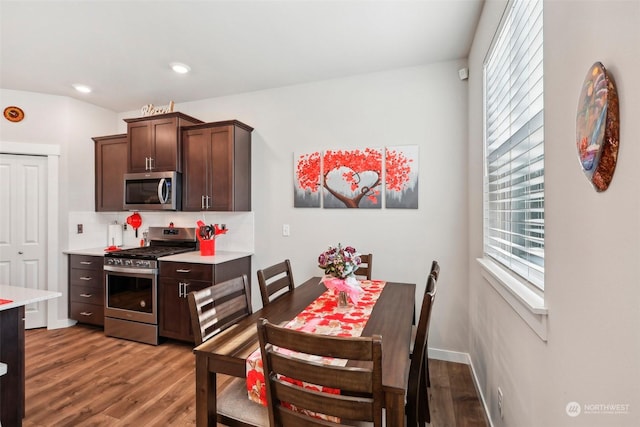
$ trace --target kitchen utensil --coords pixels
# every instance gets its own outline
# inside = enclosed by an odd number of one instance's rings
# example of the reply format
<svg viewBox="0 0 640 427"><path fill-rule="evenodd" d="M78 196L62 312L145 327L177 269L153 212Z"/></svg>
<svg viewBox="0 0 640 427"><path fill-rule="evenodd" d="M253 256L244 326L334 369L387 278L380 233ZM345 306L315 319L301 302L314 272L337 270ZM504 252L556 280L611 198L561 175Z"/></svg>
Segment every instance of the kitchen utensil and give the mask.
<svg viewBox="0 0 640 427"><path fill-rule="evenodd" d="M122 224L116 223L114 224L109 224L108 229L108 245L116 247L122 246L123 242L123 235Z"/></svg>
<svg viewBox="0 0 640 427"><path fill-rule="evenodd" d="M128 217L127 216L126 222L134 228L136 239L138 236L138 229L142 224L142 219L138 212L134 212L133 214Z"/></svg>

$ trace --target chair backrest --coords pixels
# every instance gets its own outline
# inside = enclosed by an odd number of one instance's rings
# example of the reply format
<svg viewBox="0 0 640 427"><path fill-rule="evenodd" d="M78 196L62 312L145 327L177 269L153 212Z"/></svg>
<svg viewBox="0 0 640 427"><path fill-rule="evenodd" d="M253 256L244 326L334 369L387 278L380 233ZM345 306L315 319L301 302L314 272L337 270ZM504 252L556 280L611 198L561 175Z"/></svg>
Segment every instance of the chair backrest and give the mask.
<svg viewBox="0 0 640 427"><path fill-rule="evenodd" d="M382 425L383 392L382 387L382 339L378 334L371 337L338 337L302 332L277 326L261 318L258 322L258 334L261 348L270 421L270 426L328 426L337 425L348 420L373 422L376 427ZM349 365L358 360L357 366L332 365L306 360L291 352L352 361ZM326 415L332 417L339 417L339 420L322 420L312 413ZM302 386L301 382L307 383L307 387ZM297 410L291 410L292 404Z"/></svg>
<svg viewBox="0 0 640 427"><path fill-rule="evenodd" d="M438 278L439 278L440 268L439 264L437 260L433 260L432 263L430 274L434 276L435 281L437 282Z"/></svg>
<svg viewBox="0 0 640 427"><path fill-rule="evenodd" d="M294 289L294 282L290 260L287 259L282 262L257 271L258 282L260 289L263 306L267 305L272 301L285 293Z"/></svg>
<svg viewBox="0 0 640 427"><path fill-rule="evenodd" d="M372 260L373 254L361 254L360 256L361 260L361 264L354 274L357 276L361 276L366 277L367 280L371 280L372 264Z"/></svg>
<svg viewBox="0 0 640 427"><path fill-rule="evenodd" d="M222 282L200 290L191 292L187 295L195 344L198 345L252 313L252 309L250 300L248 279L245 274L236 278Z"/></svg>
<svg viewBox="0 0 640 427"><path fill-rule="evenodd" d="M424 295L421 308L410 366L409 377L407 392L407 426L417 425L418 413L421 406L419 402L421 398L421 390L425 390L426 386L422 382L426 381L425 375L427 352L427 347L429 327L431 314L437 289L434 275L430 274L427 281L427 291Z"/></svg>

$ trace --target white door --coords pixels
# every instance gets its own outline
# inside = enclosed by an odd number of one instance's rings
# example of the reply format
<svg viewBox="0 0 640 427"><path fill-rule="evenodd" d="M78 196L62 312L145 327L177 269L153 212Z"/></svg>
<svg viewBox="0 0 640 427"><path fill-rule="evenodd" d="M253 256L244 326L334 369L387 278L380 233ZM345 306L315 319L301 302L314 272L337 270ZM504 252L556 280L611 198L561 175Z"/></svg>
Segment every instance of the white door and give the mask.
<svg viewBox="0 0 640 427"><path fill-rule="evenodd" d="M47 248L46 239L47 193L47 157L0 154L0 284L46 290L46 258ZM26 317L25 322L26 329L47 326L45 301L25 306Z"/></svg>

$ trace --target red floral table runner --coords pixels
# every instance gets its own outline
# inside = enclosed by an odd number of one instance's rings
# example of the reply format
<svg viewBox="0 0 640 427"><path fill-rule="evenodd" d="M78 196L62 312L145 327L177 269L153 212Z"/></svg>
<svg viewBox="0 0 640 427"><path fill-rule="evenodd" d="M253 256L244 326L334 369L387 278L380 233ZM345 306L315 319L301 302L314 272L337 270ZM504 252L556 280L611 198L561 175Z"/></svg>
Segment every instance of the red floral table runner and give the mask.
<svg viewBox="0 0 640 427"><path fill-rule="evenodd" d="M350 305L346 309L338 307L337 300L337 292L333 290L328 290L321 295L292 320L287 323L285 327L301 331L310 332L327 335L352 337L360 336L381 293L386 283L385 281L374 280L370 281L365 280L361 282L363 293L358 302ZM266 406L266 391L264 381L264 374L260 347L248 357L246 362L247 376L247 387L249 399ZM333 364L343 364L347 361L337 359L321 358L322 363ZM319 387L311 384L304 384L305 387L314 388ZM322 389L323 391L338 393L337 390ZM301 358L311 360L311 356L305 355Z"/></svg>
<svg viewBox="0 0 640 427"><path fill-rule="evenodd" d="M13 300L4 299L0 298L0 305L3 304L5 304L13 302Z"/></svg>

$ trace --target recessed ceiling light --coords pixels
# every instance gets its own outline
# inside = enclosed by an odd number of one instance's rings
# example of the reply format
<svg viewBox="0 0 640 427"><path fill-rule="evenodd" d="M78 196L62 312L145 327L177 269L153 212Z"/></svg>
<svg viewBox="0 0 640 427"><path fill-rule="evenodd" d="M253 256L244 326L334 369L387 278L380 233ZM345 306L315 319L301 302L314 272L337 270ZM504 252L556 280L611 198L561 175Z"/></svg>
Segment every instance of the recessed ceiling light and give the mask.
<svg viewBox="0 0 640 427"><path fill-rule="evenodd" d="M72 86L78 91L82 93L88 93L92 92L92 89L88 86L81 84L73 84Z"/></svg>
<svg viewBox="0 0 640 427"><path fill-rule="evenodd" d="M181 74L185 74L189 72L191 69L188 65L182 63L176 62L174 62L170 64L170 66L174 72Z"/></svg>

